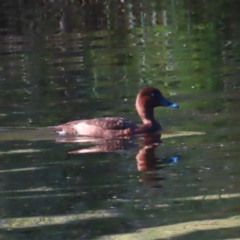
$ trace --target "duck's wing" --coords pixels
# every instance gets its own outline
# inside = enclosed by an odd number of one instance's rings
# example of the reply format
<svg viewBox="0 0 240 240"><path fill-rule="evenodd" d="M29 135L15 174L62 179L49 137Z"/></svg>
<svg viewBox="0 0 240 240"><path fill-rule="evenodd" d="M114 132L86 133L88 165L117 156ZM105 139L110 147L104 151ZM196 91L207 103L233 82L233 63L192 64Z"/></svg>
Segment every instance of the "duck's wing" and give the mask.
<svg viewBox="0 0 240 240"><path fill-rule="evenodd" d="M138 126L135 123L124 118L118 117L105 117L103 118L99 118L87 120L83 120L85 124L86 124L102 128L102 129L111 130L122 130L130 128L134 128Z"/></svg>

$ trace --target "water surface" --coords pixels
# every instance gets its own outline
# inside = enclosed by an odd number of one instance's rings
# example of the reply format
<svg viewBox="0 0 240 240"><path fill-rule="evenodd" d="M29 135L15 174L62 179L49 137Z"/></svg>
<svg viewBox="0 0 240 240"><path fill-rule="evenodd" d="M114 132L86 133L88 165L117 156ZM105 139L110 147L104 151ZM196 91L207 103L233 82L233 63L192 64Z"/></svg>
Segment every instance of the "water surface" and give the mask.
<svg viewBox="0 0 240 240"><path fill-rule="evenodd" d="M233 1L187 3L183 1L107 1L76 1L68 2L36 1L29 3L9 1L4 2L0 22L0 134L1 221L0 225L2 238L19 239L199 239L238 239L240 229L239 186L240 180L239 141L240 114L238 110L240 98L239 65L239 2ZM148 85L159 87L168 99L179 104L181 109L156 108L155 115L165 130L160 138L155 136L143 139L121 140L93 140L78 138L60 138L52 134L47 127L72 120L106 116L121 116L140 123L134 107L135 98L138 91Z"/></svg>

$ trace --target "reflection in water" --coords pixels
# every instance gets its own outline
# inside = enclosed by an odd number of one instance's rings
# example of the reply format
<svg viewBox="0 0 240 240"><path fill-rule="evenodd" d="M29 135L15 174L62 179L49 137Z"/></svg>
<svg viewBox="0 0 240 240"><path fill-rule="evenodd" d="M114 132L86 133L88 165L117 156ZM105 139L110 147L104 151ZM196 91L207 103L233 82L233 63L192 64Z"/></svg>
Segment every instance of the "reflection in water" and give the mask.
<svg viewBox="0 0 240 240"><path fill-rule="evenodd" d="M146 172L140 179L141 182L158 182L162 180L163 180L163 178L159 176L158 172L155 171L163 168L163 166L159 166L158 164L160 163L159 160L160 159L155 156L155 148L157 148L161 143L161 137L160 133L155 135L148 135L144 136L144 140L141 143L142 148L139 151L139 152L136 157L138 170L144 172ZM162 187L159 183L154 186L155 187Z"/></svg>
<svg viewBox="0 0 240 240"><path fill-rule="evenodd" d="M161 134L147 134L142 136L144 140L140 144L140 150L136 156L137 164L137 168L139 172L145 172L145 174L139 178L139 182L158 182L155 184L150 187L163 187L159 182L160 181L165 179L161 177L160 178L158 170L163 169L165 164L173 163L178 161L178 157L174 156L169 159L161 159L155 156L155 149L162 143L161 138ZM113 139L91 138L71 138L67 137L65 138L61 138L57 139L57 142L74 143L93 142L97 144L92 147L85 149L81 149L69 152L69 154L80 154L102 152L116 152L126 150L128 150L138 145L132 139Z"/></svg>

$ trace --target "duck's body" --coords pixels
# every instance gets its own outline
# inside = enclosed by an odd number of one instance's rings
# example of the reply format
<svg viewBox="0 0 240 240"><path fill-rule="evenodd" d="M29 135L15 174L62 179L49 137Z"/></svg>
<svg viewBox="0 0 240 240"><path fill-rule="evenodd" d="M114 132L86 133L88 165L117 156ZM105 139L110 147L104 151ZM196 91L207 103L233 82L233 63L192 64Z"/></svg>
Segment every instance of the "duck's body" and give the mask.
<svg viewBox="0 0 240 240"><path fill-rule="evenodd" d="M70 122L54 127L55 131L61 135L69 135L85 136L98 137L111 138L125 136L130 136L138 134L151 133L159 131L161 128L160 124L155 120L154 116L153 109L158 106L164 106L174 108L178 108L178 104L173 104L163 97L161 93L158 89L152 87L148 87L143 89L138 93L136 101L136 108L139 115L143 122L143 125L138 125L133 122L123 118L119 117L112 117L98 118L86 120L78 120Z"/></svg>
<svg viewBox="0 0 240 240"><path fill-rule="evenodd" d="M90 136L95 137L114 137L126 135L131 135L132 130L137 128L136 124L123 118L113 117L105 117L103 118L98 118L86 120L78 120L66 123L67 124L60 125L55 127L56 132L57 132L61 135L69 134L74 135Z"/></svg>

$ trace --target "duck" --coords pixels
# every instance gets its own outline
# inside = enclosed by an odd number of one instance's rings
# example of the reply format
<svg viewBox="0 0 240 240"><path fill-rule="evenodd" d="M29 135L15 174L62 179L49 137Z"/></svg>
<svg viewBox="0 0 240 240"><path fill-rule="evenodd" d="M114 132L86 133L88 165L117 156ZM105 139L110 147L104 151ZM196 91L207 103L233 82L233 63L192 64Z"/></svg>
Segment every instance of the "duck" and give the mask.
<svg viewBox="0 0 240 240"><path fill-rule="evenodd" d="M154 87L144 87L137 95L135 105L137 112L141 119L143 124L139 125L131 121L121 117L106 117L83 120L77 120L65 123L54 127L54 132L61 136L66 135L83 136L101 138L108 138L129 137L137 135L152 133L161 131L161 125L157 121L154 116L154 108L159 106L173 108L179 108L178 104L172 103L163 96L160 90Z"/></svg>

